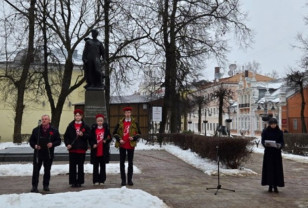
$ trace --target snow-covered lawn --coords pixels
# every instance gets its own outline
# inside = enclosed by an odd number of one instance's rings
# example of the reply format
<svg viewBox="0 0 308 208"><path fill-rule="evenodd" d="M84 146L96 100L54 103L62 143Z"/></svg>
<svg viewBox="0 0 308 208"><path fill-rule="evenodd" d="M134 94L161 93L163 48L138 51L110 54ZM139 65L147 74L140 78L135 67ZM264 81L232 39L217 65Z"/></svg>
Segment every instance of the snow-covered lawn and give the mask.
<svg viewBox="0 0 308 208"><path fill-rule="evenodd" d="M0 165L0 176L32 176L32 171L33 167L32 163L29 163L25 164L4 164ZM59 175L68 174L69 169L69 165L67 164L53 164L51 170L51 175ZM106 164L106 173L109 174L120 174L119 163L108 163L110 164ZM93 172L93 165L88 163L84 165L84 172L92 174ZM141 171L138 167L134 166L134 174L139 174L142 172ZM39 174L43 174L44 170L43 166ZM128 164L126 162L126 168Z"/></svg>
<svg viewBox="0 0 308 208"><path fill-rule="evenodd" d="M129 189L125 187L120 188L99 189L91 190L85 190L78 192L70 192L51 194L44 195L37 193L12 194L6 195L0 195L0 201L1 207L6 208L36 208L40 207L47 208L84 208L88 207L95 208L100 208L104 207L113 208L132 208L130 207L139 208L167 208L168 206L161 200L157 197L138 189Z"/></svg>
<svg viewBox="0 0 308 208"><path fill-rule="evenodd" d="M308 163L308 158L307 156L303 156L291 154L282 153L282 157L285 159L287 159L295 161L301 163ZM264 154L264 146L263 148L262 144L258 144L260 145L258 147L254 146L253 151L253 152L261 154Z"/></svg>
<svg viewBox="0 0 308 208"><path fill-rule="evenodd" d="M137 145L136 150L164 150L174 155L180 159L203 171L205 174L212 175L217 175L217 163L208 159L202 158L195 153L189 150L183 150L176 146L168 144L161 147L157 144L153 145L146 145L144 141L141 140ZM0 176L10 175L21 176L25 175L30 176L32 175L32 166L29 162L29 164L22 165L18 164L0 165ZM239 169L228 169L224 167L220 167L220 175L246 176L244 175L258 174L250 169L243 168ZM55 175L60 174L66 174L68 171L68 165L53 165L51 170L51 174ZM119 166L111 163L106 166L107 170L107 174L114 174L119 173ZM85 173L92 173L92 165L86 163L85 168ZM9 143L5 143L10 147L22 146L26 146L30 144L23 143L22 145L16 145ZM142 172L136 167L134 167L134 173ZM5 144L1 144L0 147L5 148Z"/></svg>

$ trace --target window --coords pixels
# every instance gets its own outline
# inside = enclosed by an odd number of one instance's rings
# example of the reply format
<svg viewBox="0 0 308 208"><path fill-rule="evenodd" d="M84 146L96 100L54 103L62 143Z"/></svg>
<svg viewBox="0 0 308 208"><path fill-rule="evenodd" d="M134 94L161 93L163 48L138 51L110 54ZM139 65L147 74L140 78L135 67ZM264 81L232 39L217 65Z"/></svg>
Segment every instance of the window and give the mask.
<svg viewBox="0 0 308 208"><path fill-rule="evenodd" d="M298 130L298 126L297 119L294 119L293 122L293 128L294 130Z"/></svg>

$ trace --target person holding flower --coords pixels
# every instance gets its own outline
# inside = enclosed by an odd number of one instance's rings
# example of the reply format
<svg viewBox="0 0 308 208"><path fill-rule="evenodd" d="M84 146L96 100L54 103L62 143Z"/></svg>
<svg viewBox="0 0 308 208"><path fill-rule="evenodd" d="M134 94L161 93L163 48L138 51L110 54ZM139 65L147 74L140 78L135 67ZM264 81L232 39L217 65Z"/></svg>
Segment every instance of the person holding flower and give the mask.
<svg viewBox="0 0 308 208"><path fill-rule="evenodd" d="M96 114L96 124L93 124L91 128L91 161L90 161L93 166L93 184L96 185L103 185L106 179L106 163L109 163L110 151L110 147L111 137L109 128L107 123L104 122L104 115L100 114Z"/></svg>
<svg viewBox="0 0 308 208"><path fill-rule="evenodd" d="M114 136L116 140L115 147L119 148L120 156L120 171L121 177L122 183L121 181L121 186L125 186L127 183L129 186L133 186L133 180L132 182L133 172L133 166L134 150L141 135L140 129L138 124L135 119L131 116L132 112L132 107L124 107L123 110L124 114L124 118L120 119L119 123L116 126L113 132L113 136ZM125 162L127 156L128 166L127 177L126 179L125 168Z"/></svg>
<svg viewBox="0 0 308 208"><path fill-rule="evenodd" d="M34 128L30 137L29 142L30 146L34 149L33 162L32 185L31 192L38 192L39 174L42 165L44 166L43 187L43 191L50 191L49 187L50 177L50 172L53 161L54 155L54 147L61 145L61 139L58 130L50 125L50 117L47 115L43 115L39 124L38 127Z"/></svg>
<svg viewBox="0 0 308 208"><path fill-rule="evenodd" d="M88 148L88 144L90 137L90 128L86 125L82 119L84 114L82 110L76 109L74 112L74 119L68 126L64 135L64 141L68 151L69 151L69 184L73 187L81 187L82 184L84 184L84 164L86 152Z"/></svg>

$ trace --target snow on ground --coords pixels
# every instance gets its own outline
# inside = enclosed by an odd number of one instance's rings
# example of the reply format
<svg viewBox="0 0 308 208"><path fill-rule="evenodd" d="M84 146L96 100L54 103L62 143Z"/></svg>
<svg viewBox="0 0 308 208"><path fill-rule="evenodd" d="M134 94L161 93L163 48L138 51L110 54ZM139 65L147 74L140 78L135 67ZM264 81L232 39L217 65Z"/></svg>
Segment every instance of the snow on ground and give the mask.
<svg viewBox="0 0 308 208"><path fill-rule="evenodd" d="M29 163L25 164L4 164L0 165L0 176L32 176L32 171L33 167L32 163ZM63 175L68 174L69 170L69 165L67 164L53 164L51 170L51 175ZM110 164L106 164L106 173L109 174L120 174L119 163L108 163ZM93 172L93 165L88 163L84 165L84 172L92 174ZM134 174L140 174L141 170L135 166L134 167ZM43 166L39 174L43 174L44 170ZM126 164L126 168L128 166L127 162Z"/></svg>
<svg viewBox="0 0 308 208"><path fill-rule="evenodd" d="M214 161L208 159L202 158L195 153L190 150L183 150L180 148L176 146L172 145L165 145L164 148L165 150L179 158L197 168L201 170L205 173L209 175L217 175L217 163ZM247 175L258 174L257 173L249 169L244 168L238 169L227 169L224 167L220 167L220 175L224 175L243 176Z"/></svg>
<svg viewBox="0 0 308 208"><path fill-rule="evenodd" d="M0 150L10 147L29 147L29 144L25 142L24 142L20 144L16 144L12 142L0 142Z"/></svg>
<svg viewBox="0 0 308 208"><path fill-rule="evenodd" d="M285 159L287 159L295 161L301 163L308 163L308 157L306 156L295 155L293 154L282 153L282 157ZM261 145L260 143L258 147L254 146L253 151L253 152L261 154L264 154L264 146L263 148L262 143Z"/></svg>
<svg viewBox="0 0 308 208"><path fill-rule="evenodd" d="M211 175L217 175L217 163L208 159L202 158L195 153L190 150L183 150L176 146L168 144L164 145L161 148L157 143L153 145L146 145L146 141L142 140L137 144L136 150L164 150L172 154L187 163L202 171L206 174ZM19 164L11 164L11 166L7 165L0 165L0 176L5 176L14 174L20 176L26 175L31 177L32 173L32 164L27 164L23 167ZM224 167L220 167L220 175L246 176L244 175L258 174L250 169L243 168L237 169L228 169ZM66 174L68 170L68 166L62 165L53 165L51 170L51 174L57 175L58 174ZM92 165L88 164L85 167L85 173L92 173ZM110 173L114 172L118 173L119 169L119 165L116 165ZM134 173L138 173L137 167L134 167ZM111 164L107 164L106 167L108 175L108 169Z"/></svg>
<svg viewBox="0 0 308 208"><path fill-rule="evenodd" d="M202 158L195 153L189 150L183 150L176 146L168 144L161 147L156 143L154 145L150 145L146 144L146 141L142 140L137 144L136 150L164 150L174 155L184 161L201 170L205 173L209 175L217 175L217 163L208 159ZM20 167L21 165L15 165L16 167L11 166L11 167L0 165L0 174L11 175L20 172L20 174L31 175L32 173L32 165L28 163L28 166ZM220 170L221 175L233 175L242 176L254 174L258 174L253 171L249 169L244 168L236 169L228 169L224 167L221 167ZM283 153L282 155L284 159L288 159L303 163L308 163L308 157L295 155L291 154L287 154ZM52 165L52 174L66 174L68 170L68 167L64 165ZM110 163L106 165L107 170L107 174L115 174L119 173L119 165ZM18 145L14 144L11 142L6 142L4 143L0 143L0 149L3 149L7 147L28 146L29 144L25 143ZM255 144L252 152L263 154L264 149L260 143L258 149ZM85 173L92 173L92 165L88 164L85 167ZM136 167L134 167L134 172L138 173L140 170ZM261 138L257 138L258 140ZM12 171L9 170L12 169Z"/></svg>
<svg viewBox="0 0 308 208"><path fill-rule="evenodd" d="M39 193L30 193L18 194L0 195L1 207L10 208L31 208L35 207L54 208L82 208L86 207L97 208L105 207L114 208L143 208L147 207L156 208L167 208L168 206L161 200L157 197L138 189L129 189L125 187L120 188L99 189L91 190L85 190L78 192L69 192L43 195Z"/></svg>

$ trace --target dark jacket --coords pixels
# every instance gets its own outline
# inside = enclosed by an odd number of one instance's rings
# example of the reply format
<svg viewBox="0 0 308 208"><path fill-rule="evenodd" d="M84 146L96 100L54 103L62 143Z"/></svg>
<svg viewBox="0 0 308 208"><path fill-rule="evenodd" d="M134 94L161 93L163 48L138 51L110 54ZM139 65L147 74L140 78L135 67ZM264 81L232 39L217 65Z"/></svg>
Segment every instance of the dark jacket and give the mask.
<svg viewBox="0 0 308 208"><path fill-rule="evenodd" d="M36 156L37 151L38 153L38 157L42 159L53 159L54 157L54 149L55 147L60 145L61 143L61 139L58 130L52 126L44 133L41 126L40 126L33 129L29 142L30 146L34 149L34 156ZM45 145L50 142L54 145L48 150L47 146ZM41 149L36 151L35 146L36 145L40 145Z"/></svg>
<svg viewBox="0 0 308 208"><path fill-rule="evenodd" d="M104 161L107 163L109 163L110 159L110 148L111 136L109 128L107 123L104 123L103 125L104 131L105 129L104 136L104 140L106 140L106 143L103 144L103 153ZM98 148L93 148L93 145L96 144L97 144L96 134L97 124L93 124L91 127L90 139L91 153L91 159L90 161L92 165L96 157L97 149Z"/></svg>
<svg viewBox="0 0 308 208"><path fill-rule="evenodd" d="M262 175L262 179L261 184L264 185L269 185L283 187L284 185L283 167L282 162L281 150L284 146L283 133L279 128L278 126L274 129L269 126L263 130L262 135L261 144L265 147L264 154L263 162ZM265 144L265 140L271 140L276 141L277 144L280 144L281 147L277 148L273 147L266 147Z"/></svg>
<svg viewBox="0 0 308 208"><path fill-rule="evenodd" d="M78 149L87 150L88 148L88 144L90 137L90 129L82 120L82 124L80 130L83 131L83 136L77 138L77 135L76 130L74 125L75 121L72 121L68 126L64 135L64 141L66 146L68 145L72 145L72 148L69 150L74 150Z"/></svg>
<svg viewBox="0 0 308 208"><path fill-rule="evenodd" d="M141 137L141 132L138 124L132 116L131 119L131 126L129 130L129 136L134 138L133 139L130 143L131 147L135 147L137 144L138 139ZM113 136L114 136L116 140L115 147L117 147L117 149L120 145L120 140L121 140L123 136L124 126L124 122L125 118L122 118L119 122L115 128L113 132Z"/></svg>

